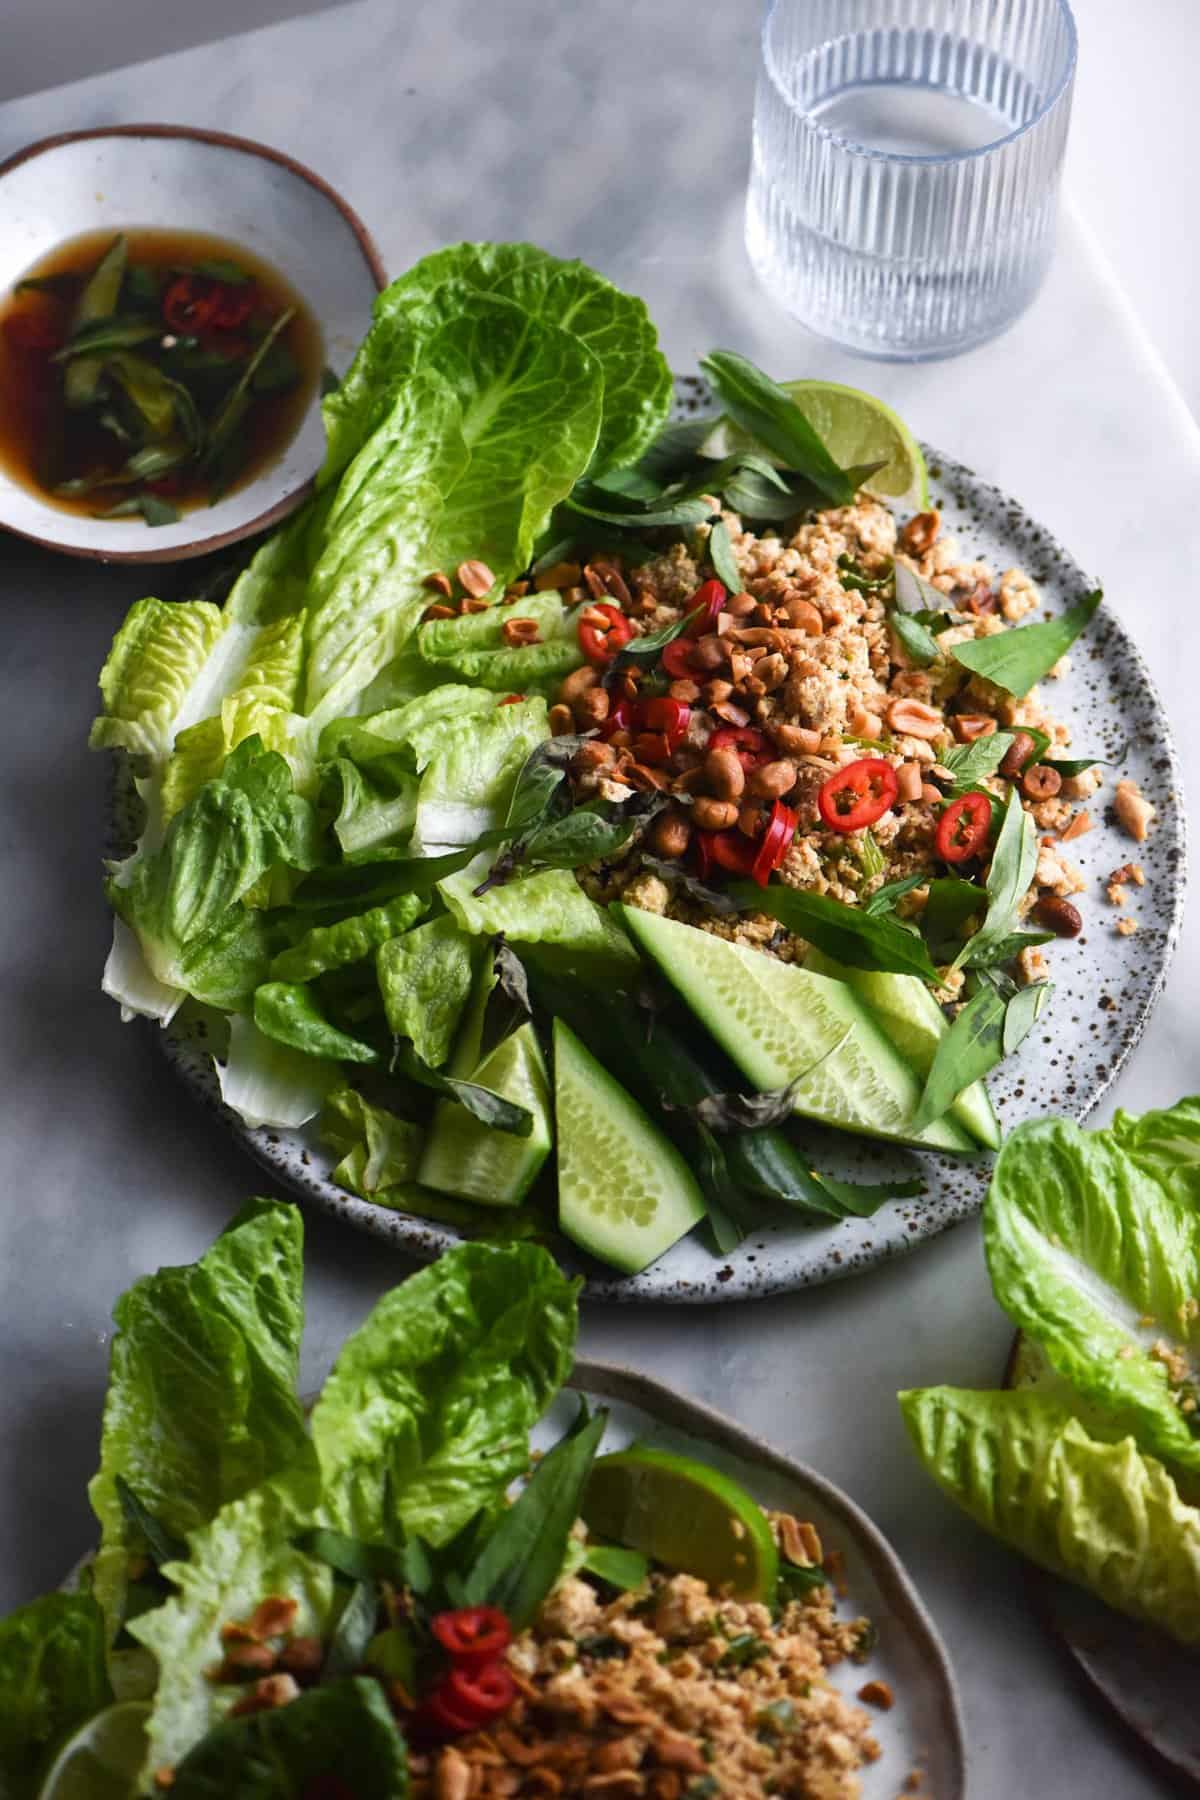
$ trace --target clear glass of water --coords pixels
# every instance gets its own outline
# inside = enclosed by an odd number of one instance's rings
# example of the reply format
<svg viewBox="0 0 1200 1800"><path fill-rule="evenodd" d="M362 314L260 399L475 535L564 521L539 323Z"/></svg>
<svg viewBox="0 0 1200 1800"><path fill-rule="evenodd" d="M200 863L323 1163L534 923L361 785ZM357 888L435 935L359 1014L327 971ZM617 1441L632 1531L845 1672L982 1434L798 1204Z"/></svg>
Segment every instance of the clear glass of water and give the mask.
<svg viewBox="0 0 1200 1800"><path fill-rule="evenodd" d="M1032 300L1046 272L1053 250L1059 180L1069 121L1078 40L1067 0L772 0L763 29L746 223L748 255L769 291L796 318L818 335L870 357L913 360L950 355L981 343L1011 323Z"/></svg>

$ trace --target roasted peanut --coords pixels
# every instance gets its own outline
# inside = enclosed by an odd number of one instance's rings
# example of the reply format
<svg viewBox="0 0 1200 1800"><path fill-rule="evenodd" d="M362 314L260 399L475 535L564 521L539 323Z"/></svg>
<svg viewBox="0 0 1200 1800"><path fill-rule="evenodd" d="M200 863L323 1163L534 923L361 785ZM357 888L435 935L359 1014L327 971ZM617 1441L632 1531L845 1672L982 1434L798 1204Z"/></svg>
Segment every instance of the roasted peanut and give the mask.
<svg viewBox="0 0 1200 1800"><path fill-rule="evenodd" d="M669 778L662 769L647 766L635 761L627 765L616 777L640 791L654 789L660 791L666 790L669 785Z"/></svg>
<svg viewBox="0 0 1200 1800"><path fill-rule="evenodd" d="M503 598L504 603L508 604L529 595L531 583L525 579L508 584L505 590Z"/></svg>
<svg viewBox="0 0 1200 1800"><path fill-rule="evenodd" d="M434 603L427 607L422 615L422 622L456 617L455 608L439 603Z"/></svg>
<svg viewBox="0 0 1200 1800"><path fill-rule="evenodd" d="M923 782L921 765L914 762L907 762L898 766L895 771L898 797L901 801L910 802L920 799Z"/></svg>
<svg viewBox="0 0 1200 1800"><path fill-rule="evenodd" d="M224 1679L237 1681L243 1673L254 1671L262 1673L272 1670L276 1664L278 1653L267 1644L259 1642L235 1642L226 1646Z"/></svg>
<svg viewBox="0 0 1200 1800"><path fill-rule="evenodd" d="M763 656L755 665L755 679L761 683L765 692L772 692L782 685L788 674L788 663L783 655L775 653Z"/></svg>
<svg viewBox="0 0 1200 1800"><path fill-rule="evenodd" d="M581 569L579 563L569 562L559 562L536 574L534 578L534 586L537 591L560 591L579 585L581 578Z"/></svg>
<svg viewBox="0 0 1200 1800"><path fill-rule="evenodd" d="M755 610L757 603L753 595L743 591L730 597L727 603L727 610L737 619L744 618Z"/></svg>
<svg viewBox="0 0 1200 1800"><path fill-rule="evenodd" d="M437 1800L469 1800L472 1784L472 1770L470 1764L454 1748L445 1748L441 1753L437 1767L435 1795Z"/></svg>
<svg viewBox="0 0 1200 1800"><path fill-rule="evenodd" d="M710 634L701 638L691 653L691 663L693 667L710 672L724 665L727 660L727 648L718 637Z"/></svg>
<svg viewBox="0 0 1200 1800"><path fill-rule="evenodd" d="M959 714L952 719L951 724L954 735L960 743L969 743L986 736L993 735L997 728L995 719L985 715L975 714Z"/></svg>
<svg viewBox="0 0 1200 1800"><path fill-rule="evenodd" d="M1035 917L1058 935L1066 937L1078 936L1083 926L1082 917L1077 908L1063 897L1045 893L1037 902L1033 910Z"/></svg>
<svg viewBox="0 0 1200 1800"><path fill-rule="evenodd" d="M935 509L915 515L898 533L898 542L901 550L918 558L931 548L937 537L941 525L940 513Z"/></svg>
<svg viewBox="0 0 1200 1800"><path fill-rule="evenodd" d="M746 726L749 722L749 713L741 706L734 704L732 700L727 699L723 701L711 703L711 709L715 716L720 719L726 724L740 728Z"/></svg>
<svg viewBox="0 0 1200 1800"><path fill-rule="evenodd" d="M711 707L729 700L733 692L732 684L724 679L715 679L703 684L702 695L706 706Z"/></svg>
<svg viewBox="0 0 1200 1800"><path fill-rule="evenodd" d="M699 701L701 690L697 683L689 679L685 678L670 682L667 692L669 696L685 704L692 705Z"/></svg>
<svg viewBox="0 0 1200 1800"><path fill-rule="evenodd" d="M587 690L571 703L574 716L584 730L599 726L607 719L610 709L610 699L606 690L598 685Z"/></svg>
<svg viewBox="0 0 1200 1800"><path fill-rule="evenodd" d="M575 726L573 715L569 706L561 702L550 707L548 715L548 726L553 736L561 736L570 734L574 732Z"/></svg>
<svg viewBox="0 0 1200 1800"><path fill-rule="evenodd" d="M582 572L584 582L592 596L598 600L613 599L624 609L629 605L631 597L628 587L618 569L610 562L595 562L584 567Z"/></svg>
<svg viewBox="0 0 1200 1800"><path fill-rule="evenodd" d="M818 730L786 723L774 724L769 728L772 737L778 748L791 755L814 755L819 751L823 735Z"/></svg>
<svg viewBox="0 0 1200 1800"><path fill-rule="evenodd" d="M939 713L932 707L922 702L906 698L892 700L887 709L887 721L893 732L928 741L943 735L944 725Z"/></svg>
<svg viewBox="0 0 1200 1800"><path fill-rule="evenodd" d="M571 765L572 771L580 775L610 766L615 762L616 752L611 744L592 739L581 744L572 758Z"/></svg>
<svg viewBox="0 0 1200 1800"><path fill-rule="evenodd" d="M794 595L785 602L785 612L792 627L808 636L818 636L823 634L824 622L820 611L811 601Z"/></svg>
<svg viewBox="0 0 1200 1800"><path fill-rule="evenodd" d="M736 824L739 808L733 801L707 796L699 796L692 809L693 822L697 828L705 830L724 830Z"/></svg>
<svg viewBox="0 0 1200 1800"><path fill-rule="evenodd" d="M933 783L924 782L921 789L921 799L928 804L936 804L944 798L941 792Z"/></svg>
<svg viewBox="0 0 1200 1800"><path fill-rule="evenodd" d="M600 678L596 669L586 664L566 675L561 684L558 697L561 702L570 705L582 694L599 683Z"/></svg>
<svg viewBox="0 0 1200 1800"><path fill-rule="evenodd" d="M442 570L434 570L423 579L422 585L426 588L439 593L448 599L452 594L452 585L448 576Z"/></svg>
<svg viewBox="0 0 1200 1800"><path fill-rule="evenodd" d="M540 628L536 619L520 617L514 617L504 620L502 627L502 639L508 647L521 647L537 643L540 638Z"/></svg>
<svg viewBox="0 0 1200 1800"><path fill-rule="evenodd" d="M1027 732L1018 730L999 765L999 774L1013 780L1019 777L1025 764L1036 748L1035 739Z"/></svg>
<svg viewBox="0 0 1200 1800"><path fill-rule="evenodd" d="M490 567L480 560L467 560L459 564L456 573L459 584L468 595L480 599L487 595L495 584L496 577Z"/></svg>
<svg viewBox="0 0 1200 1800"><path fill-rule="evenodd" d="M485 599L466 596L459 603L459 613L464 616L480 613L489 610L489 602Z"/></svg>
<svg viewBox="0 0 1200 1800"><path fill-rule="evenodd" d="M315 1636L293 1638L283 1649L279 1658L280 1667L298 1678L318 1675L323 1663L324 1651L320 1638Z"/></svg>
<svg viewBox="0 0 1200 1800"><path fill-rule="evenodd" d="M739 811L737 823L738 830L748 837L754 838L759 835L763 825L764 817L763 809L759 803L751 801L743 804Z"/></svg>
<svg viewBox="0 0 1200 1800"><path fill-rule="evenodd" d="M979 582L965 604L965 609L978 616L984 616L998 611L1000 606L999 598L986 582Z"/></svg>
<svg viewBox="0 0 1200 1800"><path fill-rule="evenodd" d="M705 779L713 795L722 799L735 799L741 795L745 786L745 772L736 751L730 748L718 748L708 752L704 764Z"/></svg>
<svg viewBox="0 0 1200 1800"><path fill-rule="evenodd" d="M1021 778L1021 790L1032 801L1040 801L1052 798L1061 790L1062 778L1058 771L1044 764L1034 765L1025 771Z"/></svg>
<svg viewBox="0 0 1200 1800"><path fill-rule="evenodd" d="M751 775L747 784L749 793L756 797L773 800L789 792L796 782L797 770L795 763L789 759L783 758L760 766Z"/></svg>
<svg viewBox="0 0 1200 1800"><path fill-rule="evenodd" d="M288 1704L299 1696L299 1687L291 1675L285 1673L269 1675L256 1682L248 1694L230 1709L229 1717L238 1717L275 1709Z"/></svg>
<svg viewBox="0 0 1200 1800"><path fill-rule="evenodd" d="M654 824L652 831L652 841L659 855L673 860L684 855L690 841L692 829L689 819L682 811L673 810L663 814Z"/></svg>
<svg viewBox="0 0 1200 1800"><path fill-rule="evenodd" d="M847 722L852 735L876 740L882 733L882 719L861 705L851 709Z"/></svg>

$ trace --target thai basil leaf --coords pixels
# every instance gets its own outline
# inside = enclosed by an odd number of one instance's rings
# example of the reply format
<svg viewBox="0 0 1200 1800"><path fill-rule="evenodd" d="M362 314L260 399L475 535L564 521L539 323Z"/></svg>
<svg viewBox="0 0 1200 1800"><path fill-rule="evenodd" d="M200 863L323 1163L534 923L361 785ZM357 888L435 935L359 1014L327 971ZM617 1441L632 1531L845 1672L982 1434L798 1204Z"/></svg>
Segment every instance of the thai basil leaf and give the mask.
<svg viewBox="0 0 1200 1800"><path fill-rule="evenodd" d="M247 285L251 278L241 266L228 258L209 258L194 265L194 273L231 285Z"/></svg>
<svg viewBox="0 0 1200 1800"><path fill-rule="evenodd" d="M211 470L227 449L250 404L250 387L260 367L276 342L295 316L296 308L288 308L275 319L242 370L239 379L211 424L204 461Z"/></svg>
<svg viewBox="0 0 1200 1800"><path fill-rule="evenodd" d="M1017 930L980 951L967 956L966 966L981 969L988 969L1002 965L1016 958L1022 950L1039 946L1052 940L1056 934L1051 932Z"/></svg>
<svg viewBox="0 0 1200 1800"><path fill-rule="evenodd" d="M981 887L960 877L939 877L929 882L929 896L921 918L921 931L937 960L942 960L959 942L959 927L974 914L979 912L987 905L987 894Z"/></svg>
<svg viewBox="0 0 1200 1800"><path fill-rule="evenodd" d="M927 871L922 871L884 884L863 903L862 910L872 916L891 912L900 898L928 882L930 878Z"/></svg>
<svg viewBox="0 0 1200 1800"><path fill-rule="evenodd" d="M766 911L827 955L850 966L875 971L915 975L928 982L936 982L937 974L923 940L886 915L846 904L823 895L776 885L760 888L756 884L736 882L728 890L743 910Z"/></svg>
<svg viewBox="0 0 1200 1800"><path fill-rule="evenodd" d="M44 276L33 276L24 278L15 284L14 293L33 292L48 294L60 300L72 299L82 288L82 277L75 273L65 272Z"/></svg>
<svg viewBox="0 0 1200 1800"><path fill-rule="evenodd" d="M542 1458L516 1502L504 1512L463 1584L465 1605L493 1605L507 1614L515 1634L527 1629L558 1578L573 1525L580 1513L591 1468L609 1416L603 1410L590 1417L583 1401L575 1423L555 1447Z"/></svg>
<svg viewBox="0 0 1200 1800"><path fill-rule="evenodd" d="M811 484L802 480L781 483L743 462L726 481L722 491L725 504L742 518L779 524L805 511L812 510L826 504L825 496Z"/></svg>
<svg viewBox="0 0 1200 1800"><path fill-rule="evenodd" d="M320 1678L324 1684L358 1672L363 1667L367 1647L375 1633L379 1601L379 1592L375 1580L356 1580L347 1596L325 1656Z"/></svg>
<svg viewBox="0 0 1200 1800"><path fill-rule="evenodd" d="M955 777L955 793L962 786L981 781L986 776L996 771L1014 740L1013 734L1001 730L968 743L951 748L939 753L939 763Z"/></svg>
<svg viewBox="0 0 1200 1800"><path fill-rule="evenodd" d="M947 596L906 564L896 560L894 567L895 608L904 613L945 613L948 606Z"/></svg>
<svg viewBox="0 0 1200 1800"><path fill-rule="evenodd" d="M708 553L714 572L730 594L741 593L743 584L728 531L723 521L718 520L711 528L708 543Z"/></svg>
<svg viewBox="0 0 1200 1800"><path fill-rule="evenodd" d="M744 1197L731 1177L724 1151L714 1134L697 1120L697 1147L695 1153L695 1172L705 1201L708 1221L717 1254L728 1255L743 1241L750 1227L737 1216L745 1211Z"/></svg>
<svg viewBox="0 0 1200 1800"><path fill-rule="evenodd" d="M493 953L493 966L496 978L485 1005L477 1066L481 1065L489 1055L531 1016L531 1004L524 966L516 955L499 937L495 942Z"/></svg>
<svg viewBox="0 0 1200 1800"><path fill-rule="evenodd" d="M590 478L588 487L642 503L659 499L663 491L663 483L635 468L618 468Z"/></svg>
<svg viewBox="0 0 1200 1800"><path fill-rule="evenodd" d="M124 349L162 336L162 326L144 319L113 317L93 320L81 325L66 345L53 356L53 362L65 362L81 354L118 349Z"/></svg>
<svg viewBox="0 0 1200 1800"><path fill-rule="evenodd" d="M855 486L835 462L816 431L788 394L746 359L732 352L716 350L701 360L701 367L730 417L784 463L813 483L835 505L851 505L855 496Z"/></svg>
<svg viewBox="0 0 1200 1800"><path fill-rule="evenodd" d="M581 1566L584 1570L613 1587L625 1592L633 1591L642 1586L649 1575L649 1558L641 1552L614 1545L593 1544L587 1547Z"/></svg>
<svg viewBox="0 0 1200 1800"><path fill-rule="evenodd" d="M988 949L1011 934L1020 916L1020 906L1033 878L1037 863L1038 849L1036 831L1032 817L1022 807L1019 793L1014 789L1006 808L987 877L988 910L984 923L963 948L956 959L956 966L961 966L969 956Z"/></svg>
<svg viewBox="0 0 1200 1800"><path fill-rule="evenodd" d="M850 592L871 593L880 591L890 586L892 582L892 569L890 565L882 575L873 577L867 574L850 555L844 554L837 558L838 579L843 588Z"/></svg>
<svg viewBox="0 0 1200 1800"><path fill-rule="evenodd" d="M665 527L680 527L701 523L710 516L711 508L699 499L685 499L656 508L635 513L617 511L601 507L579 498L578 489L562 503L566 508L584 517L601 523L626 529L655 529ZM590 496L591 488L585 490Z"/></svg>
<svg viewBox="0 0 1200 1800"><path fill-rule="evenodd" d="M177 522L180 516L178 509L169 502L153 494L143 493L118 503L98 516L105 518L114 518L126 516L141 516L149 527L160 527Z"/></svg>
<svg viewBox="0 0 1200 1800"><path fill-rule="evenodd" d="M935 661L939 653L937 642L927 626L911 614L897 609L892 611L888 623L910 661L916 668L925 668Z"/></svg>
<svg viewBox="0 0 1200 1800"><path fill-rule="evenodd" d="M920 1132L944 1114L962 1091L984 1076L1003 1059L1006 1002L990 983L983 983L958 1015L938 1044L911 1127L913 1133Z"/></svg>
<svg viewBox="0 0 1200 1800"><path fill-rule="evenodd" d="M871 831L867 829L861 833L859 844L859 859L865 879L869 881L882 873L886 866L886 861Z"/></svg>
<svg viewBox="0 0 1200 1800"><path fill-rule="evenodd" d="M369 1543L329 1528L319 1527L300 1533L291 1541L304 1553L324 1563L346 1582L360 1585L377 1581L387 1581L397 1585L411 1585L408 1553L415 1545L397 1546Z"/></svg>
<svg viewBox="0 0 1200 1800"><path fill-rule="evenodd" d="M718 1133L761 1130L782 1124L792 1116L796 1091L802 1082L844 1046L852 1028L848 1027L828 1049L797 1073L787 1085L774 1090L745 1094L733 1092L711 1094L685 1109L703 1128ZM664 1097L663 1105L668 1110L676 1110Z"/></svg>
<svg viewBox="0 0 1200 1800"><path fill-rule="evenodd" d="M1102 590L1096 589L1056 618L1046 622L1010 629L995 635L954 646L950 654L964 667L1020 699L1025 698L1031 690L1068 651L1090 622L1102 599Z"/></svg>
<svg viewBox="0 0 1200 1800"><path fill-rule="evenodd" d="M1128 744L1124 744L1114 756L1107 758L1087 757L1075 759L1060 759L1042 758L1046 766L1054 769L1065 779L1076 776L1096 766L1116 766L1124 761L1128 751Z"/></svg>
<svg viewBox="0 0 1200 1800"><path fill-rule="evenodd" d="M1013 1054L1038 1020L1053 990L1052 984L1042 981L1020 990L1008 1000L1005 1011L1002 1046L1004 1057Z"/></svg>
<svg viewBox="0 0 1200 1800"><path fill-rule="evenodd" d="M121 1509L127 1522L144 1543L147 1551L156 1568L160 1569L165 1563L185 1560L187 1555L186 1545L166 1530L155 1516L144 1506L123 1476L117 1473L114 1484Z"/></svg>
<svg viewBox="0 0 1200 1800"><path fill-rule="evenodd" d="M659 858L642 852L641 865L656 874L674 890L679 890L710 911L722 915L732 915L740 910L738 904L725 892L710 888L686 870L679 862Z"/></svg>
<svg viewBox="0 0 1200 1800"><path fill-rule="evenodd" d="M458 1103L484 1124L519 1137L529 1137L533 1124L532 1113L489 1089L476 1083L448 1076L424 1063L407 1043L397 1042L392 1066L421 1085Z"/></svg>
<svg viewBox="0 0 1200 1800"><path fill-rule="evenodd" d="M627 844L635 828L635 820L609 802L597 801L577 808L563 817L542 827L525 840L526 854L531 863L545 867L578 867L616 854Z"/></svg>
<svg viewBox="0 0 1200 1800"><path fill-rule="evenodd" d="M610 662L602 677L601 685L608 691L625 669L632 667L652 667L658 660L662 650L684 633L700 612L697 608L656 632L631 639Z"/></svg>
<svg viewBox="0 0 1200 1800"><path fill-rule="evenodd" d="M718 423L716 415L667 425L643 454L636 468L641 474L664 485L690 472L700 454L702 447Z"/></svg>
<svg viewBox="0 0 1200 1800"><path fill-rule="evenodd" d="M818 1178L821 1186L838 1208L838 1216L872 1217L883 1204L893 1199L917 1197L926 1191L926 1185L920 1177L874 1184L846 1182L821 1174Z"/></svg>

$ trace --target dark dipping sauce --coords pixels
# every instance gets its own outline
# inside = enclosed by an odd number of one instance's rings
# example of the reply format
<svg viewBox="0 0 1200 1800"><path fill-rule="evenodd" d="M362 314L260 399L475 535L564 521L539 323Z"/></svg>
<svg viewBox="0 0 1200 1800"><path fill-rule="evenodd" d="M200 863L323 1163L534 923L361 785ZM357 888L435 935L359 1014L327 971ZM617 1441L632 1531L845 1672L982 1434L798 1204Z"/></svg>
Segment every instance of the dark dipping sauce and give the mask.
<svg viewBox="0 0 1200 1800"><path fill-rule="evenodd" d="M279 273L243 246L203 233L132 228L89 233L62 244L30 268L0 304L0 467L12 479L65 511L88 516L129 516L131 523L168 524L186 510L211 504L255 479L279 457L299 430L320 379L323 355L320 331L308 307ZM71 345L95 347L64 358Z"/></svg>

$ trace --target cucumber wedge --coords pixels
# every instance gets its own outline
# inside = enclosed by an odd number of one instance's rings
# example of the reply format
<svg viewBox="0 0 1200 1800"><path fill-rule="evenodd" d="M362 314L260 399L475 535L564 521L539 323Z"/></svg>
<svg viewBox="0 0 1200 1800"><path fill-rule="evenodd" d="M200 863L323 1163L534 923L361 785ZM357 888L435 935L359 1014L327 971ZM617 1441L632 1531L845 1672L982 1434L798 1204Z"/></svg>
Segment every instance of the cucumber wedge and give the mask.
<svg viewBox="0 0 1200 1800"><path fill-rule="evenodd" d="M562 1021L554 1020L555 1103L558 1142L559 1223L563 1233L582 1248L625 1273L637 1273L653 1262L706 1215L702 1193L683 1157Z"/></svg>
<svg viewBox="0 0 1200 1800"><path fill-rule="evenodd" d="M524 1198L550 1152L553 1141L549 1076L533 1026L524 1024L480 1063L479 1051L487 999L495 980L490 956L478 975L448 1070L455 1078L471 1080L530 1110L534 1122L530 1135L524 1139L488 1126L451 1100L438 1102L417 1174L417 1182L436 1191L499 1206L515 1206Z"/></svg>
<svg viewBox="0 0 1200 1800"><path fill-rule="evenodd" d="M861 970L839 963L815 949L810 949L803 965L812 972L847 982L867 1005L887 1038L922 1079L927 1075L941 1038L949 1031L949 1023L929 989L917 976ZM985 1148L999 1149L1002 1133L985 1084L981 1079L960 1093L948 1112Z"/></svg>
<svg viewBox="0 0 1200 1800"><path fill-rule="evenodd" d="M802 1069L812 1069L797 1089L794 1105L796 1113L853 1133L958 1153L975 1150L974 1142L956 1121L945 1117L917 1135L909 1127L920 1098L921 1082L893 1047L852 987L680 923L630 907L621 907L624 922L635 939L661 969L751 1083L762 1092L786 1086Z"/></svg>

